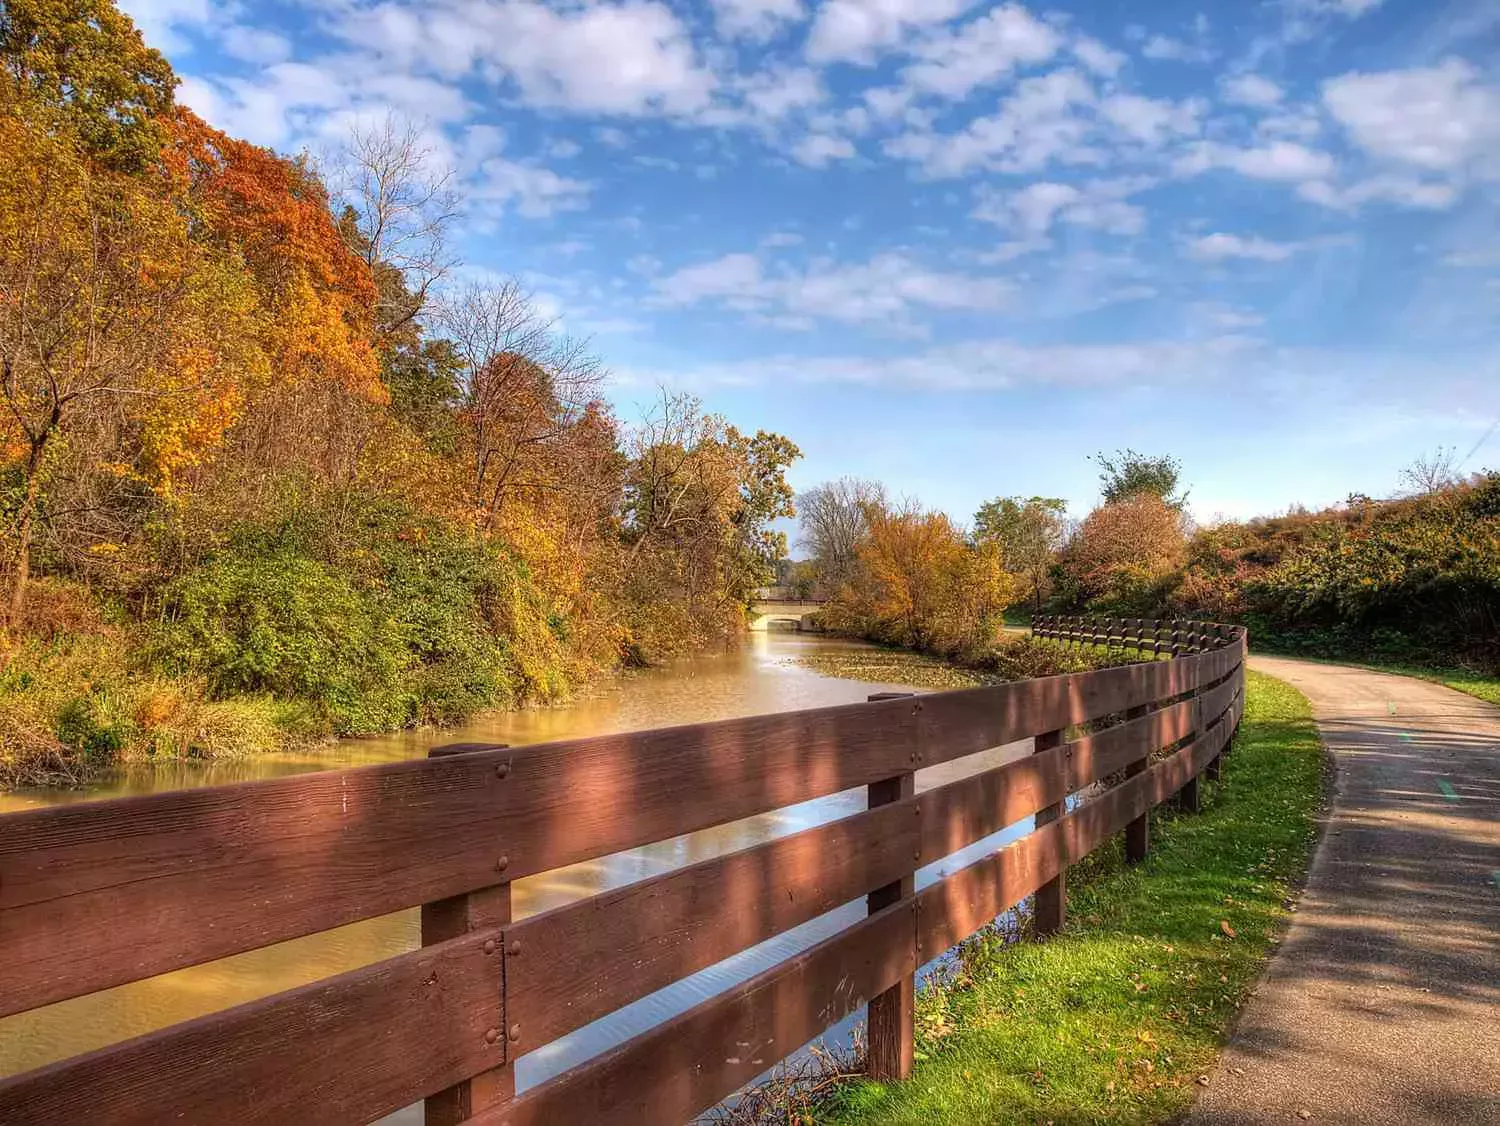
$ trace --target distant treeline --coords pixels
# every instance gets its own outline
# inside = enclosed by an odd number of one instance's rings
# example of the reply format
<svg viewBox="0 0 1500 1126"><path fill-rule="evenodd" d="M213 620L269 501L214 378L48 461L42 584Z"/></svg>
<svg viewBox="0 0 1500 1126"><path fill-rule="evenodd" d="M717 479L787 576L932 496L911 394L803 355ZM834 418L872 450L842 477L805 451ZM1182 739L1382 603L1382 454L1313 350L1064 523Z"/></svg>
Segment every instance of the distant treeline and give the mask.
<svg viewBox="0 0 1500 1126"><path fill-rule="evenodd" d="M1407 499L1375 501L1356 498L1346 506L1317 513L1299 513L1201 529L1189 540L1182 569L1167 577L1156 605L1173 612L1247 624L1257 645L1312 655L1500 667L1500 475L1490 474Z"/></svg>
<svg viewBox="0 0 1500 1126"><path fill-rule="evenodd" d="M1451 473L1408 473L1415 495L1385 502L1356 497L1336 508L1195 528L1187 516L1177 460L1125 451L1100 457L1102 502L1081 521L1069 521L1060 498L1000 497L983 505L969 529L910 503L891 505L879 484L843 479L802 495L802 543L812 558L785 571L786 580L829 597L828 623L846 632L978 664L993 663L1002 650L1002 616L1022 609L1146 617L1189 617L1246 624L1256 647L1338 658L1500 668L1500 475L1486 472L1458 482Z"/></svg>

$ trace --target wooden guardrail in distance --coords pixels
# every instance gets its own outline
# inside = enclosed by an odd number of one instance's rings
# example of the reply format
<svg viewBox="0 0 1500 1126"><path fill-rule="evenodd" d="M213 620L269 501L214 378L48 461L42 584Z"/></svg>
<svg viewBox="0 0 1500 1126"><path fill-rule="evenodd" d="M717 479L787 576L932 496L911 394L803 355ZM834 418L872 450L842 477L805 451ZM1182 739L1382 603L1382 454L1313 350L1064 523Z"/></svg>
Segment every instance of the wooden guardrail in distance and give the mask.
<svg viewBox="0 0 1500 1126"><path fill-rule="evenodd" d="M1132 858L1144 856L1149 809L1188 789L1227 749L1243 710L1245 631L1199 623L1041 619L1039 635L1167 657L1097 671L980 688L523 747L459 748L427 759L237 785L60 806L0 816L0 1017L404 908L423 906L423 947L397 957L0 1081L0 1122L19 1123L363 1123L425 1098L429 1123L558 1124L667 1123L692 1119L870 1000L873 1068L897 1079L910 1067L912 978L918 968L1035 893L1038 930L1063 926L1067 866L1122 830ZM869 788L867 810L515 921L510 916L511 880L857 787ZM514 1092L516 1058L724 958L863 897L868 917L741 984L532 1089ZM1036 752L917 794L915 771L1026 738ZM1034 830L917 892L914 871L1029 817Z"/></svg>

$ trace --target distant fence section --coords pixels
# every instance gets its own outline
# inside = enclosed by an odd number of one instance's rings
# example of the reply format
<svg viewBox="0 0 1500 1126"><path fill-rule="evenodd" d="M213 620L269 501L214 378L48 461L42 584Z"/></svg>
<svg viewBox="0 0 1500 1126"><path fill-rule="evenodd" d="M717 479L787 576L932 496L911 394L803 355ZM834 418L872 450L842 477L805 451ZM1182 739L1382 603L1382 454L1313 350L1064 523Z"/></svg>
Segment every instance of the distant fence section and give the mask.
<svg viewBox="0 0 1500 1126"><path fill-rule="evenodd" d="M27 811L0 817L0 1016L420 904L424 946L391 959L0 1081L0 1121L7 1123L363 1123L425 1098L427 1123L592 1124L688 1122L866 1003L872 1074L901 1079L911 1067L914 972L1028 897L1039 936L1064 926L1067 867L1121 831L1131 861L1147 855L1150 810L1173 797L1195 809L1199 775L1220 765L1243 712L1245 631L1228 626L1039 618L1038 635L1167 657L1098 671L980 688L515 748L463 748L425 760ZM515 921L509 907L512 880L856 787L867 789L867 810ZM556 1078L517 1094L513 1074L518 1057L731 955L863 897L865 919ZM915 771L1030 737L1036 752L917 794ZM917 892L914 872L1015 823L1035 818L1031 832Z"/></svg>

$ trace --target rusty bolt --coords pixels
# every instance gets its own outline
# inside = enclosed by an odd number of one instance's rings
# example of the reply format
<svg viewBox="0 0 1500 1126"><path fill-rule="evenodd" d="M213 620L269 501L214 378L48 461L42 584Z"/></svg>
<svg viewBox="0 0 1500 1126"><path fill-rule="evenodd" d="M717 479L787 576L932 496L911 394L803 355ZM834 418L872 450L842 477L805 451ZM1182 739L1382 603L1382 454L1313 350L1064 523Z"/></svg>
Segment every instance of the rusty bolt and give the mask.
<svg viewBox="0 0 1500 1126"><path fill-rule="evenodd" d="M496 942L493 940L487 940L484 944L484 953L487 955L491 955L495 953L496 949Z"/></svg>
<svg viewBox="0 0 1500 1126"><path fill-rule="evenodd" d="M509 1029L508 1034L508 1038L511 1042L515 1042L519 1041L521 1034L521 1028L519 1024L512 1024Z"/></svg>
<svg viewBox="0 0 1500 1126"><path fill-rule="evenodd" d="M497 764L496 771L497 778L504 779L510 774L511 766L508 761Z"/></svg>
<svg viewBox="0 0 1500 1126"><path fill-rule="evenodd" d="M522 948L519 939L508 944L508 952L512 957L520 954Z"/></svg>
<svg viewBox="0 0 1500 1126"><path fill-rule="evenodd" d="M489 1044L494 1044L498 1041L500 1033L498 1028L489 1028L485 1034L485 1041Z"/></svg>
<svg viewBox="0 0 1500 1126"><path fill-rule="evenodd" d="M508 855L502 855L496 862L496 872L503 872L509 867L510 861Z"/></svg>

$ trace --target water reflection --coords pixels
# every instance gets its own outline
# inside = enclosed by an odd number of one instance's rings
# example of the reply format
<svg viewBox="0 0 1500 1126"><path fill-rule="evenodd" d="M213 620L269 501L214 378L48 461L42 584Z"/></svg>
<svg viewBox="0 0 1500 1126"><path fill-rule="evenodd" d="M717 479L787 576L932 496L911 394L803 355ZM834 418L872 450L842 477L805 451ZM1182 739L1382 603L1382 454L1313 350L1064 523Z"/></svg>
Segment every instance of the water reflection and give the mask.
<svg viewBox="0 0 1500 1126"><path fill-rule="evenodd" d="M491 715L461 729L345 741L316 753L211 764L180 764L122 773L82 792L34 792L0 795L0 813L34 805L215 784L423 756L432 745L460 741L491 741L515 744L860 701L871 692L902 687L824 677L793 663L799 653L853 646L801 634L754 634L741 649L623 678L566 707ZM404 952L419 945L418 913L412 909L79 998L0 1021L0 1075L12 1074ZM826 797L526 879L513 886L514 910L519 918L658 873L808 828L865 808L863 789ZM662 990L517 1061L518 1086L531 1086L835 933L864 913L861 902L850 904ZM1030 748L1018 744L918 772L919 790L994 765ZM1026 828L1021 824L918 874L919 887L997 847ZM420 1115L410 1110L391 1117L391 1122L420 1122Z"/></svg>

